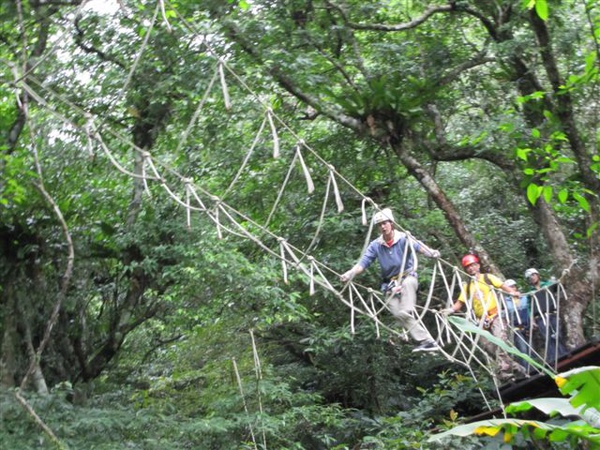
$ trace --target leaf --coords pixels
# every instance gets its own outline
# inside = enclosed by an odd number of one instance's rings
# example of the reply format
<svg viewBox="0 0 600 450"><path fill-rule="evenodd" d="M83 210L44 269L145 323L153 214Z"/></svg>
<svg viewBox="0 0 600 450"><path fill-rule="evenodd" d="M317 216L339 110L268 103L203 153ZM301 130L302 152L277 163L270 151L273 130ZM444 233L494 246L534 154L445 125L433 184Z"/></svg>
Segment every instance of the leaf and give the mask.
<svg viewBox="0 0 600 450"><path fill-rule="evenodd" d="M576 163L573 159L566 157L563 156L555 159L556 162L566 164L574 164Z"/></svg>
<svg viewBox="0 0 600 450"><path fill-rule="evenodd" d="M561 204L565 204L568 198L568 190L566 189L562 189L558 194L558 199Z"/></svg>
<svg viewBox="0 0 600 450"><path fill-rule="evenodd" d="M527 156L531 149L527 148L517 148L516 153L518 158L525 161L527 160Z"/></svg>
<svg viewBox="0 0 600 450"><path fill-rule="evenodd" d="M548 18L548 3L544 0L536 0L535 5L535 11L540 18L541 19L545 22Z"/></svg>
<svg viewBox="0 0 600 450"><path fill-rule="evenodd" d="M574 407L584 405L600 410L600 367L592 366L587 366L574 369L565 373L561 374L555 380L560 392L565 395L574 394L570 402Z"/></svg>
<svg viewBox="0 0 600 450"><path fill-rule="evenodd" d="M594 222L587 230L586 233L586 237L589 238L591 237L594 232L598 227L599 226L598 222Z"/></svg>
<svg viewBox="0 0 600 450"><path fill-rule="evenodd" d="M548 8L547 1L545 0L536 0L535 4L535 8L536 12L540 18L545 22L548 18Z"/></svg>
<svg viewBox="0 0 600 450"><path fill-rule="evenodd" d="M510 414L514 414L528 411L534 408L549 416L553 416L559 414L564 417L571 416L581 417L581 411L572 406L568 399L564 398L537 398L513 403L506 407L506 412Z"/></svg>
<svg viewBox="0 0 600 450"><path fill-rule="evenodd" d="M471 322L463 318L454 316L450 316L447 320L462 331L470 333L479 334L508 353L512 354L527 361L527 362L553 378L556 377L554 373L528 355L521 352L510 344L495 336Z"/></svg>
<svg viewBox="0 0 600 450"><path fill-rule="evenodd" d="M586 73L590 73L596 70L596 53L592 51L586 56L585 61L586 61L585 70Z"/></svg>
<svg viewBox="0 0 600 450"><path fill-rule="evenodd" d="M538 186L534 183L532 183L528 185L527 190L527 197L529 201L534 206L541 193L541 191L542 187Z"/></svg>
<svg viewBox="0 0 600 450"><path fill-rule="evenodd" d="M531 426L539 429L548 431L553 429L556 427L541 422L517 419L493 419L460 425L450 430L434 435L429 438L429 442L435 442L451 436L455 436L464 437L472 435L480 435L495 436L506 427L515 426L519 428L526 426Z"/></svg>
<svg viewBox="0 0 600 450"><path fill-rule="evenodd" d="M575 191L572 195L574 199L578 202L580 207L587 212L590 212L590 206L586 198L584 197L580 194L576 192Z"/></svg>
<svg viewBox="0 0 600 450"><path fill-rule="evenodd" d="M572 422L565 425L555 425L546 423L539 421L516 419L495 419L471 423L458 426L450 430L431 436L427 441L432 442L439 441L448 437L455 436L464 437L472 435L479 435L494 436L502 431L505 433L504 440L507 444L517 430L522 432L525 435L529 434L531 427L533 432L531 435L534 439L543 439L549 434L550 441L557 442L561 442L572 436L572 437L582 439L590 442L595 449L600 442L600 437L596 428L579 421Z"/></svg>
<svg viewBox="0 0 600 450"><path fill-rule="evenodd" d="M551 186L544 186L543 189L542 194L543 192L544 200L547 202L545 203L550 203L552 196L553 190Z"/></svg>

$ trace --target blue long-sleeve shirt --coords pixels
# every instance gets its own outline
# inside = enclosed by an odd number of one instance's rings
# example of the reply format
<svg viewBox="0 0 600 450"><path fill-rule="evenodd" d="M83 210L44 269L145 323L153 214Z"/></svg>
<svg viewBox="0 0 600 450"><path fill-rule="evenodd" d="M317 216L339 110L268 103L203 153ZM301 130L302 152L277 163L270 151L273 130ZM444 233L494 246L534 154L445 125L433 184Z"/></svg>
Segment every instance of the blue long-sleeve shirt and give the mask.
<svg viewBox="0 0 600 450"><path fill-rule="evenodd" d="M415 263L413 253L419 251L422 245L420 242L413 239L409 239L407 235L395 229L392 246L388 246L381 236L370 242L365 252L359 261L359 265L366 270L376 259L379 261L381 278L383 284L388 284L391 278L397 276L400 272L405 273L410 273L414 272Z"/></svg>

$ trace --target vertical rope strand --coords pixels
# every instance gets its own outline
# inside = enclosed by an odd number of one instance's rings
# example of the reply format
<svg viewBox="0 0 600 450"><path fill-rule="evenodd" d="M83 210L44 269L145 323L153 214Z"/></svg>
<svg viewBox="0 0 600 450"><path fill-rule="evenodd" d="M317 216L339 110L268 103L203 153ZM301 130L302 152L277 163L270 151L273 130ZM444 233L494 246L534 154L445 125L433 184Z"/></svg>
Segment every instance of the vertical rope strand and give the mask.
<svg viewBox="0 0 600 450"><path fill-rule="evenodd" d="M222 89L225 106L225 110L230 111L231 109L231 102L227 85L224 70L224 63L220 58L218 65L218 70Z"/></svg>
<svg viewBox="0 0 600 450"><path fill-rule="evenodd" d="M244 159L234 178L229 185L221 197L223 200L227 195L233 188L239 179L243 171L246 167L251 156L255 148L259 141L267 121L267 119L265 118L259 128L251 145L251 146Z"/></svg>
<svg viewBox="0 0 600 450"><path fill-rule="evenodd" d="M338 213L339 213L343 212L344 208L337 183L335 177L335 170L332 165L329 167L330 171L330 179L333 187L335 200L336 201L337 209Z"/></svg>
<svg viewBox="0 0 600 450"><path fill-rule="evenodd" d="M285 243L282 237L280 240L280 256L282 264L283 279L285 284L288 284L288 276L286 260L285 253Z"/></svg>
<svg viewBox="0 0 600 450"><path fill-rule="evenodd" d="M262 423L263 414L263 410L261 390L262 372L260 359L257 348L254 336L253 330L250 330L254 362L255 372L257 382L256 385L257 397L261 423ZM266 439L266 435L264 425L261 428L262 439L263 443L263 449L267 450Z"/></svg>
<svg viewBox="0 0 600 450"><path fill-rule="evenodd" d="M301 148L301 143L300 143L296 146L296 150L299 162L300 162L302 170L306 180L308 193L311 194L314 190L314 184L309 171L306 165L302 155Z"/></svg>
<svg viewBox="0 0 600 450"><path fill-rule="evenodd" d="M267 116L271 130L272 134L273 144L273 158L277 158L280 156L279 141L277 130L274 123L272 115L272 110L269 108L267 111Z"/></svg>
<svg viewBox="0 0 600 450"><path fill-rule="evenodd" d="M315 265L313 257L309 257L310 267L309 295L312 296L315 294L314 272L314 265Z"/></svg>
<svg viewBox="0 0 600 450"><path fill-rule="evenodd" d="M159 0L160 7L163 20L166 25L167 29L169 33L172 32L172 28L168 20L165 8L164 1L165 0Z"/></svg>
<svg viewBox="0 0 600 450"><path fill-rule="evenodd" d="M355 333L355 311L354 302L353 289L351 288L348 293L348 300L350 303L350 326L351 334L354 335Z"/></svg>
<svg viewBox="0 0 600 450"><path fill-rule="evenodd" d="M187 206L186 211L186 221L187 229L191 231L191 197L190 186L191 182L190 180L186 180L185 186L186 202Z"/></svg>
<svg viewBox="0 0 600 450"><path fill-rule="evenodd" d="M295 153L292 162L289 167L285 178L278 193L278 196L273 204L264 226L268 226L283 196L286 187L290 179L294 164L295 160L297 157L297 153Z"/></svg>
<svg viewBox="0 0 600 450"><path fill-rule="evenodd" d="M250 415L247 403L245 396L241 378L239 372L235 358L232 358L232 361L235 374L243 405L246 415L250 420ZM258 448L254 432L253 427L249 420L248 426L254 446L255 450L258 450Z"/></svg>

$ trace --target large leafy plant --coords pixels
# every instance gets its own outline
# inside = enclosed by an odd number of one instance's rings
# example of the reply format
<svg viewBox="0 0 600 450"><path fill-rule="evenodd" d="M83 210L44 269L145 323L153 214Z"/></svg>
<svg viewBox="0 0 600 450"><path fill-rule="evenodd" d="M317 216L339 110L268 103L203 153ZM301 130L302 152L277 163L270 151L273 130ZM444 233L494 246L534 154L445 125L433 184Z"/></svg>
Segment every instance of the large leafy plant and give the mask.
<svg viewBox="0 0 600 450"><path fill-rule="evenodd" d="M557 375L550 372L534 360L521 353L510 345L462 318L450 317L451 323L464 331L480 334L508 352L524 358L554 379L561 393L570 398L542 398L512 403L505 410L507 414L515 414L537 410L549 416L551 421L546 422L535 420L508 418L485 420L457 426L445 432L431 436L430 441L435 442L454 436L462 437L475 435L496 438L502 438L505 443L514 443L518 436L528 441L545 440L551 443L567 443L577 449L584 442L592 449L600 448L600 367L593 366L577 368ZM565 419L558 421L553 420L559 416Z"/></svg>

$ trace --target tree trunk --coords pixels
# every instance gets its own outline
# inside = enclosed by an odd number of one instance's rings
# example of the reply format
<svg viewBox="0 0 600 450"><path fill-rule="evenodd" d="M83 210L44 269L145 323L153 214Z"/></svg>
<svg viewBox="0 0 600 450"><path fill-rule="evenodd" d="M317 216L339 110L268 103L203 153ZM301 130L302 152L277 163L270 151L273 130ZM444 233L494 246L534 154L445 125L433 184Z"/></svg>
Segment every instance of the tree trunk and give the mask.
<svg viewBox="0 0 600 450"><path fill-rule="evenodd" d="M575 265L575 261L565 235L559 225L554 213L548 204L541 197L531 209L534 219L542 231L551 251L553 259L561 270L572 268L564 278L566 288L568 296L568 301L561 305L561 314L566 334L566 343L569 348L573 348L582 345L585 341L582 318L593 294L589 278L586 276L587 268Z"/></svg>
<svg viewBox="0 0 600 450"><path fill-rule="evenodd" d="M556 113L560 120L561 125L568 139L569 145L577 162L582 181L592 192L600 192L600 180L591 168L592 162L591 157L581 137L577 125L577 120L574 111L572 98L569 92L561 88L565 84L560 74L554 54L551 41L546 24L537 14L533 8L530 12L530 22L537 38L540 52L545 70L554 92L556 104ZM591 201L597 201L595 198Z"/></svg>
<svg viewBox="0 0 600 450"><path fill-rule="evenodd" d="M559 93L562 83L552 49L546 25L534 10L530 10L530 21L538 42L538 47L547 75L555 94L556 108L552 102L550 96L546 96L542 99L545 110L554 110L561 123L577 161L584 179L591 189L597 189L598 182L590 172L589 166L590 162L579 135L575 122L571 98L567 93ZM568 300L563 306L561 314L565 328L567 339L566 344L572 348L585 342L582 318L593 293L586 278L584 268L576 267L566 279L568 283ZM558 266L564 269L573 266L574 257L564 232L561 228L554 212L543 198L539 198L533 207L526 198L526 203L532 212L534 220L542 232L548 244L552 258ZM514 72L513 79L520 94L525 97L544 90L533 69L527 66L518 54L514 54L508 60ZM530 102L524 105L523 115L529 125L533 128L541 126L546 121L541 108ZM514 39L510 32L498 33L498 41L508 41ZM514 179L517 188L521 188L522 177L515 173Z"/></svg>
<svg viewBox="0 0 600 450"><path fill-rule="evenodd" d="M484 270L501 276L501 271L492 260L489 255L470 232L467 228L460 215L450 200L436 182L428 170L421 165L420 162L407 151L401 143L393 146L395 153L411 175L417 180L442 212L451 226L457 236L466 248L473 250L477 253L481 261L482 266Z"/></svg>
<svg viewBox="0 0 600 450"><path fill-rule="evenodd" d="M16 304L13 285L11 280L4 285L3 294L4 299L3 304L3 314L4 318L2 326L3 330L0 360L0 386L7 388L13 388L16 384L16 376L18 364L17 357L17 347L19 340L17 325L18 314L16 310Z"/></svg>
<svg viewBox="0 0 600 450"><path fill-rule="evenodd" d="M121 294L115 291L113 301L114 309L111 313L111 321L107 337L101 345L95 349L93 358L84 363L81 371L76 378L86 382L98 377L121 348L128 333L145 320L149 319L155 312L148 310L139 311L140 302L150 281L143 268L138 265L132 269L135 264L144 261L144 256L138 245L133 244L123 250L120 257L128 275L127 293L120 299ZM145 151L152 148L157 131L163 125L169 106L161 105L161 113L155 117L149 112L153 109L147 102L142 101L137 105L140 115L132 130L134 144ZM135 234L135 227L142 205L144 191L143 168L145 161L142 153L134 149L134 167L133 171L137 176L132 179L132 194L126 218L127 231ZM82 348L81 344L75 343L76 348Z"/></svg>
<svg viewBox="0 0 600 450"><path fill-rule="evenodd" d="M31 381L32 381L36 391L40 395L48 395L48 389L40 364L40 362L36 354L36 350L33 343L31 333L31 329L26 314L21 313L20 317L23 317L23 326L25 330L25 344L27 345L28 355L34 366L31 372Z"/></svg>

